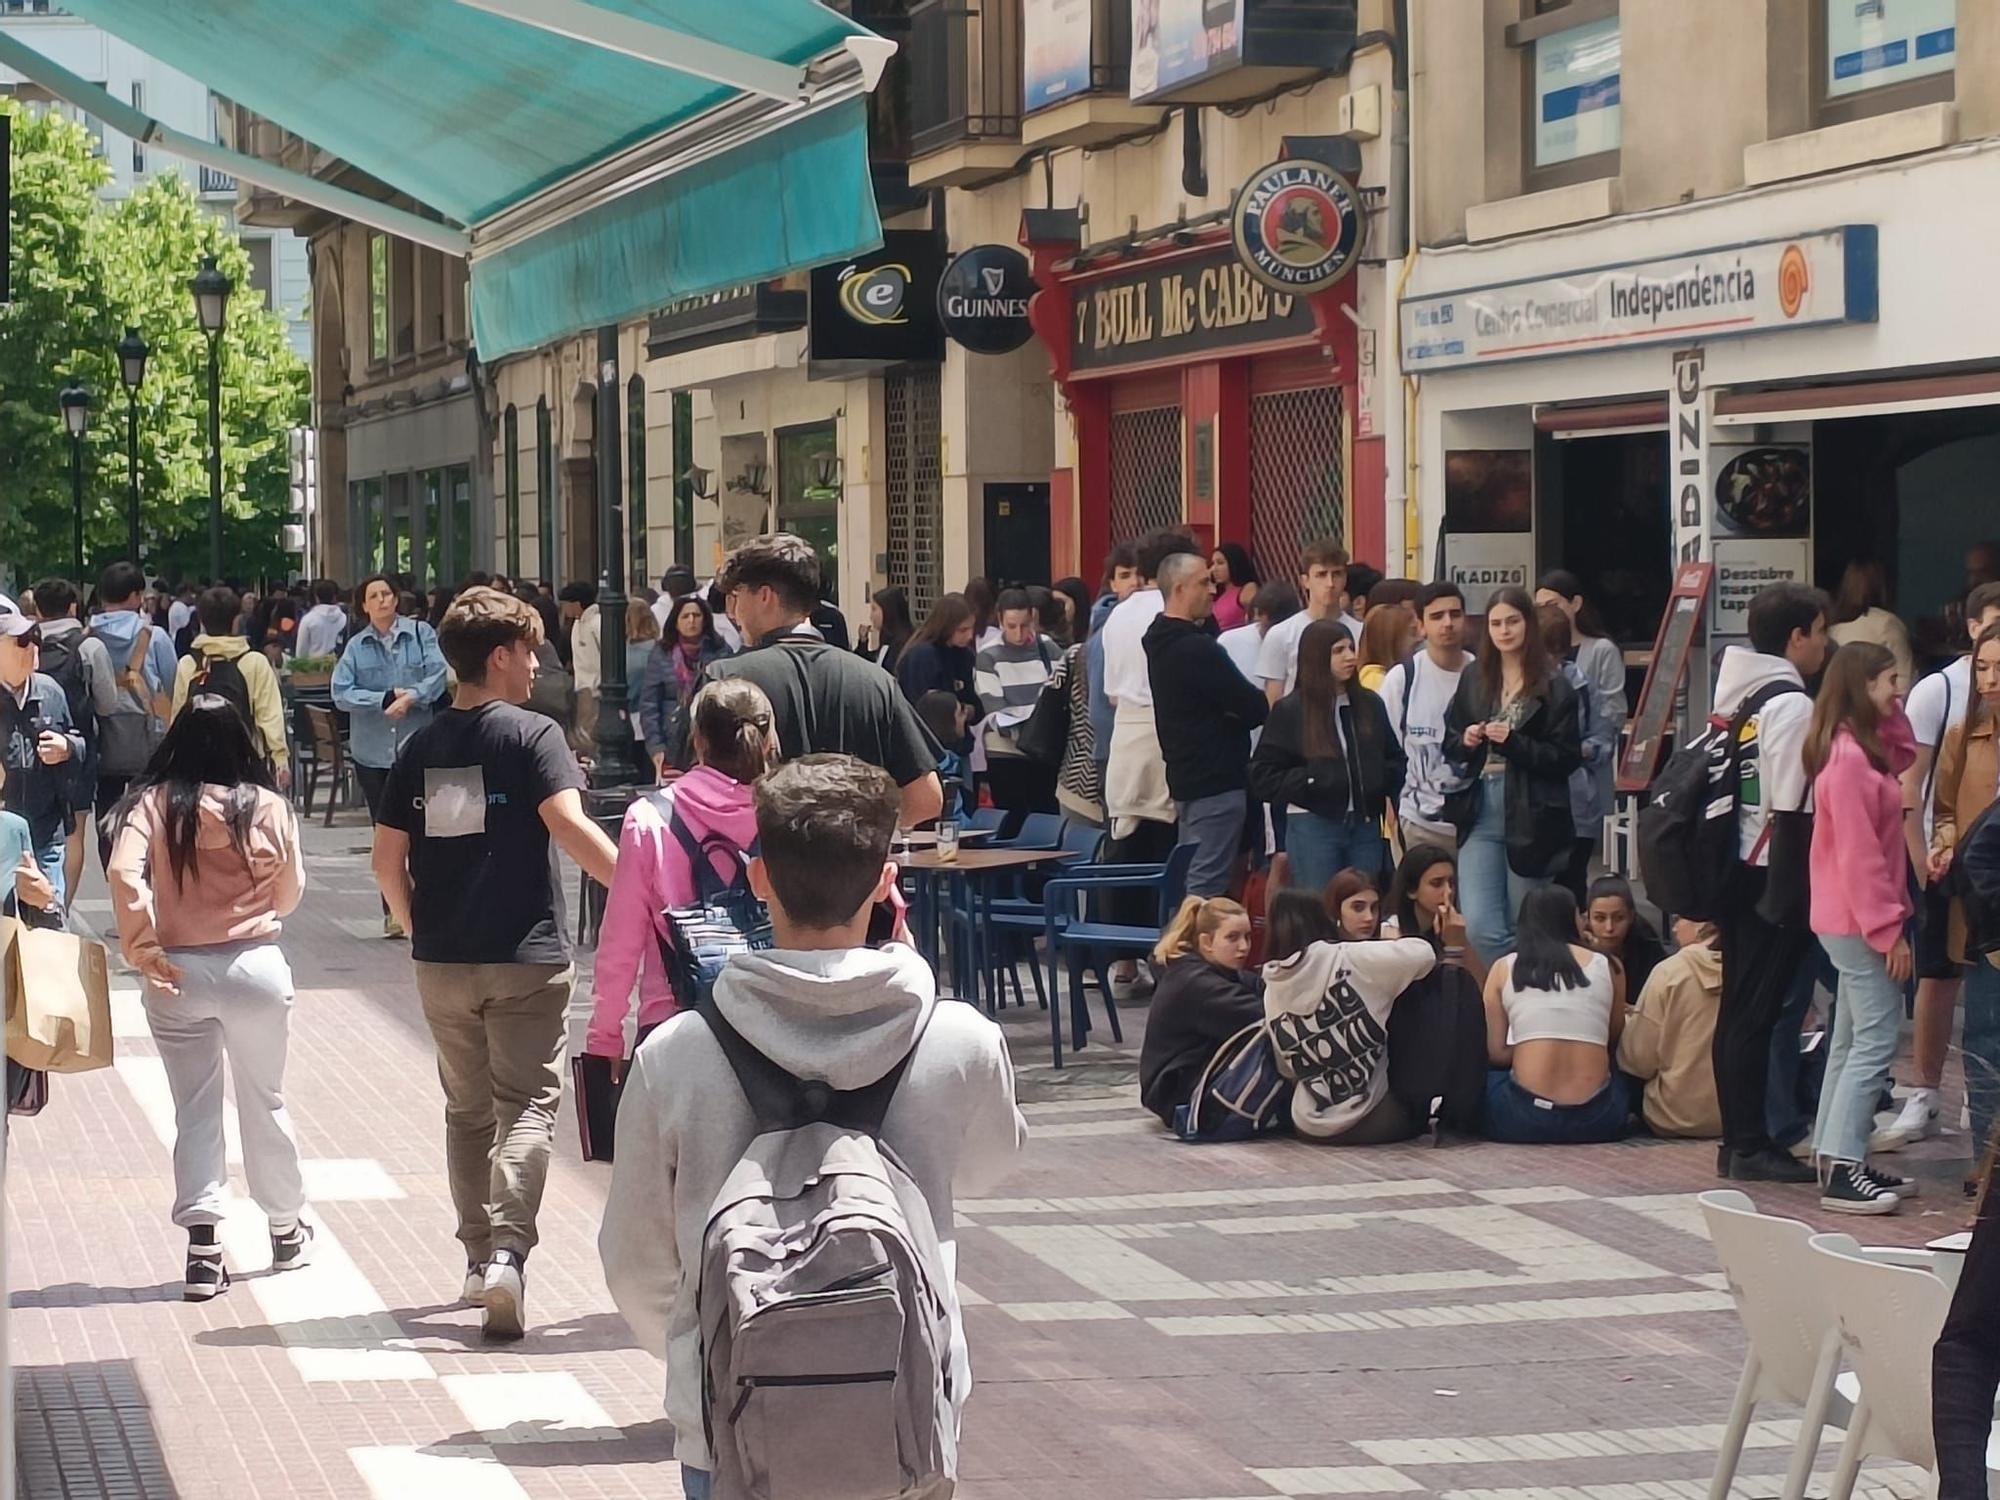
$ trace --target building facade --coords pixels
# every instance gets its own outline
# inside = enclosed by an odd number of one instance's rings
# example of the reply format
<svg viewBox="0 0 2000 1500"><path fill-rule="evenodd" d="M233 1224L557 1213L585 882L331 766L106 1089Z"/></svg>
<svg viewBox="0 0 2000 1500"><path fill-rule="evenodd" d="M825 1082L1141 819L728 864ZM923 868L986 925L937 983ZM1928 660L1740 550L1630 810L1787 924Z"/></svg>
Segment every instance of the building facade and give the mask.
<svg viewBox="0 0 2000 1500"><path fill-rule="evenodd" d="M1678 560L1713 562L1709 650L1741 635L1749 597L1771 580L1799 578L1833 588L1851 563L1880 563L1899 614L1925 623L1918 645L1945 650L1943 612L1965 590L1967 549L2000 530L1990 477L2000 452L2000 317L1983 281L2000 172L2000 11L1963 0L1482 0L1413 0L1418 255L1400 306L1400 370L1419 394L1413 458L1427 562L1464 579L1474 593L1560 565L1577 573L1636 668L1647 663Z"/></svg>
<svg viewBox="0 0 2000 1500"><path fill-rule="evenodd" d="M96 138L111 176L102 196L121 199L159 172L186 176L207 211L222 219L244 244L252 263L251 289L285 317L295 350L310 358L309 276L304 241L287 231L243 223L236 215L237 182L229 175L147 147L50 98L45 91L0 66L0 94L16 95L27 102L45 102L77 118ZM198 137L220 140L221 120L229 108L203 84L46 0L0 0L0 28L73 72L170 127Z"/></svg>

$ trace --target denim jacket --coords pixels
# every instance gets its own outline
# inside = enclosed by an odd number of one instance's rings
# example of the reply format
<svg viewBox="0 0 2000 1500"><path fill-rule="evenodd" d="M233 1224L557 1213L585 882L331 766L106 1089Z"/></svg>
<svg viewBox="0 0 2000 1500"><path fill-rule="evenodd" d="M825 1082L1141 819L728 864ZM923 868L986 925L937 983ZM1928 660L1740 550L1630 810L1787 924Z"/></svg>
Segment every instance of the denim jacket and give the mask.
<svg viewBox="0 0 2000 1500"><path fill-rule="evenodd" d="M386 640L371 626L363 626L350 640L333 674L332 694L335 705L350 715L351 733L350 755L357 765L380 769L392 766L403 742L432 720L433 707L444 691L447 671L434 630L427 624L398 616ZM388 693L401 689L413 690L415 699L407 714L392 720L384 711Z"/></svg>

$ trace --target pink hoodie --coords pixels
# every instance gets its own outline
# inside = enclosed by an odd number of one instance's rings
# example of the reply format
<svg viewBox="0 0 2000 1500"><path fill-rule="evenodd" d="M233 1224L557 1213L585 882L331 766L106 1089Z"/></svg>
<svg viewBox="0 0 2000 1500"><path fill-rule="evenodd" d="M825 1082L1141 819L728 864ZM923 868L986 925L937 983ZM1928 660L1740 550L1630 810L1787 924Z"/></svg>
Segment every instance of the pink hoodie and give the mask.
<svg viewBox="0 0 2000 1500"><path fill-rule="evenodd" d="M623 1025L635 977L640 987L639 1025L662 1023L675 1012L674 1000L659 948L666 935L665 908L692 902L696 894L694 874L686 852L667 824L674 809L697 842L712 831L739 848L747 848L757 836L751 788L712 768L699 765L670 785L633 804L625 816L613 882L610 888L595 961L592 1016L586 1031L585 1052L605 1057L624 1057ZM718 858L717 873L729 874Z"/></svg>
<svg viewBox="0 0 2000 1500"><path fill-rule="evenodd" d="M1915 759L1914 733L1900 706L1879 725L1879 739L1890 764L1887 772L1877 770L1847 728L1836 731L1827 762L1814 781L1814 821L1810 856L1811 926L1815 934L1863 936L1871 948L1885 955L1893 949L1913 908L1908 892L1908 859L1903 833L1903 808L1899 776Z"/></svg>

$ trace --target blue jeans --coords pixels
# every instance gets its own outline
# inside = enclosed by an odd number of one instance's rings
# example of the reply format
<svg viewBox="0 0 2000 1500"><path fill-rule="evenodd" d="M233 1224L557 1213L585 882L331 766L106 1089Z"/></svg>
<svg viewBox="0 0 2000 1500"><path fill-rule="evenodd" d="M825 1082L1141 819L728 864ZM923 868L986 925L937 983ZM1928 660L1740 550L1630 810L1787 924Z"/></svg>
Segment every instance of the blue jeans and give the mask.
<svg viewBox="0 0 2000 1500"><path fill-rule="evenodd" d="M681 1473L684 1494L688 1500L709 1500L712 1486L712 1476L710 1472L695 1470L683 1467Z"/></svg>
<svg viewBox="0 0 2000 1500"><path fill-rule="evenodd" d="M57 908L66 912L67 904L65 869L65 840L60 830L52 843L34 850L34 856L41 871L53 887ZM11 887L12 882L10 874L7 883Z"/></svg>
<svg viewBox="0 0 2000 1500"><path fill-rule="evenodd" d="M1386 847L1378 820L1354 814L1330 817L1308 812L1293 812L1288 815L1285 848L1291 862L1290 885L1320 892L1340 870L1351 866L1378 877L1385 863Z"/></svg>
<svg viewBox="0 0 2000 1500"><path fill-rule="evenodd" d="M1503 778L1484 778L1477 821L1459 850L1458 875L1460 899L1470 942L1480 957L1489 964L1515 949L1515 914L1528 891L1549 881L1520 876L1510 869L1507 858Z"/></svg>
<svg viewBox="0 0 2000 1500"><path fill-rule="evenodd" d="M1195 845L1196 851L1187 876L1187 894L1208 897L1221 896L1227 892L1232 871L1242 840L1247 803L1243 792L1239 790L1176 803L1178 843Z"/></svg>
<svg viewBox="0 0 2000 1500"><path fill-rule="evenodd" d="M1838 972L1837 997L1825 1075L1813 1137L1814 1156L1832 1161L1859 1162L1866 1157L1877 1102L1897 1050L1903 1018L1903 987L1888 977L1885 957L1858 935L1824 934L1818 940Z"/></svg>
<svg viewBox="0 0 2000 1500"><path fill-rule="evenodd" d="M1631 1109L1624 1076L1614 1069L1597 1095L1578 1105L1560 1105L1534 1095L1516 1082L1509 1068L1493 1068L1488 1070L1485 1108L1482 1131L1489 1140L1527 1144L1572 1144L1612 1142L1628 1133Z"/></svg>
<svg viewBox="0 0 2000 1500"><path fill-rule="evenodd" d="M1837 974L1821 950L1815 949L1798 971L1774 1028L1766 1094L1767 1129L1773 1143L1787 1149L1810 1136L1813 1122L1810 1114L1819 1091L1807 1073L1806 1060L1799 1047L1802 1028L1818 985L1822 983L1831 991L1837 987ZM1826 1054L1821 1050L1812 1071L1814 1078L1822 1071Z"/></svg>
<svg viewBox="0 0 2000 1500"><path fill-rule="evenodd" d="M1996 1115L2000 1113L2000 970L1976 953L1965 971L1963 990L1963 1058L1975 1162L1980 1158L1992 1136Z"/></svg>

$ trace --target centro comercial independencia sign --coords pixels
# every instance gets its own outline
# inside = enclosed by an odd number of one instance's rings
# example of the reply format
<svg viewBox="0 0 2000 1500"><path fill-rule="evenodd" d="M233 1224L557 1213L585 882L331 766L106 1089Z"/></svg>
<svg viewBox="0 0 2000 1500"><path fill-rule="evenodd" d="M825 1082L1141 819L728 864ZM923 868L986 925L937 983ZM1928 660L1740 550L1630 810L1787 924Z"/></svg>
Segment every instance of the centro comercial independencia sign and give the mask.
<svg viewBox="0 0 2000 1500"><path fill-rule="evenodd" d="M1849 225L1816 232L1407 299L1400 304L1403 368L1412 373L1667 342L1696 342L1817 325L1874 321L1877 315L1877 231L1874 225Z"/></svg>

